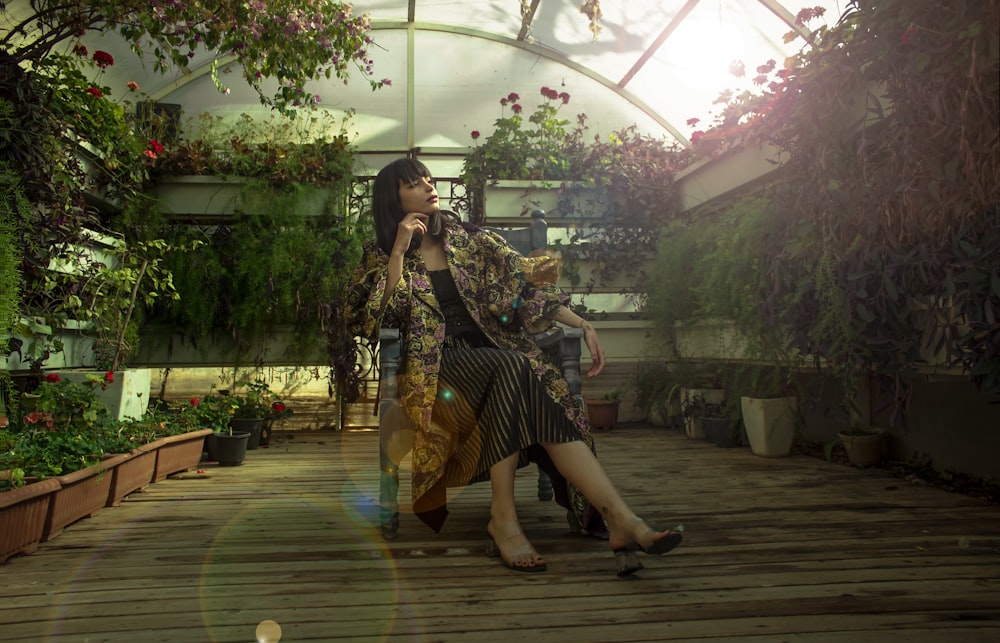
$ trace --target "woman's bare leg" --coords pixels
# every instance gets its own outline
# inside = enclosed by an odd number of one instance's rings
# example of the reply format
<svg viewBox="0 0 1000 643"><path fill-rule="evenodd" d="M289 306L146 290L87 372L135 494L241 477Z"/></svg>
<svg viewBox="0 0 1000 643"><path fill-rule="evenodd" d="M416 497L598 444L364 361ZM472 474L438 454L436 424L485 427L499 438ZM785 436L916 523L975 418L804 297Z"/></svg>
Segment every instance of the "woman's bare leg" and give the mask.
<svg viewBox="0 0 1000 643"><path fill-rule="evenodd" d="M518 457L516 453L490 467L492 499L488 532L500 551L500 555L507 566L519 568L532 568L545 566L544 560L535 550L525 536L521 528L515 507L514 486Z"/></svg>
<svg viewBox="0 0 1000 643"><path fill-rule="evenodd" d="M600 511L608 526L610 547L614 550L637 545L646 550L654 549L654 543L672 532L668 531L657 532L635 515L621 496L588 446L582 440L562 443L546 443L542 445L546 450L558 470L566 479L580 490L591 504Z"/></svg>

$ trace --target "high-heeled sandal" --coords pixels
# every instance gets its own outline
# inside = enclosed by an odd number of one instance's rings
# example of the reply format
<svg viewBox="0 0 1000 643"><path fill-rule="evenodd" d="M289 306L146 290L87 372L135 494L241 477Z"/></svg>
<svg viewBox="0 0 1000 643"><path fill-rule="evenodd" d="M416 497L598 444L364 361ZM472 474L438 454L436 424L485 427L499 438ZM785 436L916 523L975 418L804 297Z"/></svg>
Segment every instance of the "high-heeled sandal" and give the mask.
<svg viewBox="0 0 1000 643"><path fill-rule="evenodd" d="M486 555L490 558L499 557L504 566L514 571L527 572L542 572L547 570L547 564L543 562L530 565L516 565L508 561L503 557L502 553L493 536L490 535L487 542ZM506 542L515 537L524 533L519 529L509 533L504 540ZM539 556L530 543L524 546L534 555ZM522 549L519 549L512 554L520 554Z"/></svg>
<svg viewBox="0 0 1000 643"><path fill-rule="evenodd" d="M638 556L638 551L651 555L659 555L667 553L677 547L683 541L683 534L679 531L667 530L662 537L656 539L647 549L637 543L629 546L613 550L616 562L616 571L618 576L626 576L645 568Z"/></svg>
<svg viewBox="0 0 1000 643"><path fill-rule="evenodd" d="M624 548L613 550L616 562L617 570L617 575L620 577L626 576L645 568L638 556L638 549L632 546Z"/></svg>

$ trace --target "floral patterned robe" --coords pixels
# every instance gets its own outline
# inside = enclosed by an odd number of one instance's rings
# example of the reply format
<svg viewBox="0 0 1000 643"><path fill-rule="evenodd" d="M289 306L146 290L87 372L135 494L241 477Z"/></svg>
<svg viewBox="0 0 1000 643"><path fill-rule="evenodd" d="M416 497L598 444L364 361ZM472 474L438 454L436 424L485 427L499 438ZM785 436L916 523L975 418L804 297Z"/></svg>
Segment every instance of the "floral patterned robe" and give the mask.
<svg viewBox="0 0 1000 643"><path fill-rule="evenodd" d="M555 285L560 262L551 256L525 258L494 232L448 222L444 250L453 277L463 302L486 337L500 348L520 351L529 357L535 373L552 399L562 406L581 437L593 450L589 420L557 367L548 360L531 336L550 328L557 309L569 301L567 294ZM453 441L443 428L431 422L445 337L444 318L419 250L404 258L402 274L382 312L380 306L387 286L388 256L372 242L367 243L361 264L354 274L346 305L348 328L356 335L376 342L380 327L397 327L401 330L404 372L398 377L399 399L415 430L412 485L414 505L441 480ZM570 491L570 501L579 514L587 504L577 491Z"/></svg>

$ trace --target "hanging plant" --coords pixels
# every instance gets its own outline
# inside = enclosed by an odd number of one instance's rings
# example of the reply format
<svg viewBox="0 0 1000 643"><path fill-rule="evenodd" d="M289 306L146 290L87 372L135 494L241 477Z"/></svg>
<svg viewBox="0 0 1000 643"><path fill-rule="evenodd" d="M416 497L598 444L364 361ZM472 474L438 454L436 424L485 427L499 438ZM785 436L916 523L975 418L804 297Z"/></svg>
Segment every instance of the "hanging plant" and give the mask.
<svg viewBox="0 0 1000 643"><path fill-rule="evenodd" d="M9 56L4 65L41 61L60 43L78 38L88 31L117 32L132 45L132 50L159 72L187 68L191 59L208 51L212 56L212 78L221 92L229 91L218 74L219 66L233 60L239 64L244 80L257 92L262 103L284 111L291 107L319 103L320 97L309 91L308 82L333 77L348 81L352 65L376 90L386 82L371 79L372 62L368 55L370 23L368 16L352 16L352 5L326 0L271 0L267 2L231 2L215 3L189 2L151 3L138 0L101 0L85 3L62 3L52 0L37 0L31 3L34 13L12 27L0 41L0 46ZM279 79L278 87L272 95L264 92L263 84L266 79Z"/></svg>

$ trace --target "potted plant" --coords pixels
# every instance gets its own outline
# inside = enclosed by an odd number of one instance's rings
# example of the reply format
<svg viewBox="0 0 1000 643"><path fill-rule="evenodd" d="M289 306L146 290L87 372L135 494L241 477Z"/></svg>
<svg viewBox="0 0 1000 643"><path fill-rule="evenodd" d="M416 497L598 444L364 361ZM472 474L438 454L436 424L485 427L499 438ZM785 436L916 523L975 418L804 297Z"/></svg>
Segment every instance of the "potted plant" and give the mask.
<svg viewBox="0 0 1000 643"><path fill-rule="evenodd" d="M239 381L235 383L232 391L219 391L222 395L230 400L234 408L234 413L229 424L234 431L250 433L247 445L247 450L253 450L259 448L264 422L274 413L272 405L280 402L276 394L270 390L269 384L264 379L256 379L251 381Z"/></svg>
<svg viewBox="0 0 1000 643"><path fill-rule="evenodd" d="M680 383L670 363L665 360L654 361L650 360L638 363L632 386L635 392L636 404L645 414L648 422L654 426L664 426L670 428L681 428Z"/></svg>
<svg viewBox="0 0 1000 643"><path fill-rule="evenodd" d="M205 443L207 459L216 462L222 466L238 466L244 463L250 432L234 430L232 423L239 401L227 391L214 392L214 385L213 391L201 398L191 398L191 414L199 426L211 429L212 433L206 437Z"/></svg>
<svg viewBox="0 0 1000 643"><path fill-rule="evenodd" d="M620 405L620 399L623 391L617 388L604 394L599 398L588 398L584 400L592 428L596 430L606 429L610 430L616 428L618 412Z"/></svg>
<svg viewBox="0 0 1000 643"><path fill-rule="evenodd" d="M8 449L0 458L0 468L12 471L9 480L15 485L27 480L55 479L58 483L49 501L41 540L52 539L71 523L99 512L107 503L114 469L135 445L119 434L116 421L94 391L103 384L96 378L81 383L64 380L54 373L49 373L33 392L19 395L17 410L7 432Z"/></svg>
<svg viewBox="0 0 1000 643"><path fill-rule="evenodd" d="M838 441L843 446L849 461L852 465L863 468L877 465L881 460L885 451L886 433L883 429L870 426L863 426L859 424L853 424L846 429L838 432Z"/></svg>
<svg viewBox="0 0 1000 643"><path fill-rule="evenodd" d="M633 124L609 133L606 141L587 139L586 114L578 114L574 121L562 116L562 110L570 101L570 93L545 86L540 88L542 99L530 114L525 114L520 95L513 91L500 99L502 113L485 139L477 129L471 132L473 146L464 159L460 178L469 192L470 219L480 224L484 221L515 222L530 211L541 209L554 219L561 219L571 230L566 241L560 240L553 247L563 258L564 277L573 285L588 291L623 275L631 293L640 288L645 277L644 262L652 253L660 224L674 215L673 175L689 162L686 153L674 143L640 134ZM502 197L493 188L503 188L510 196Z"/></svg>

